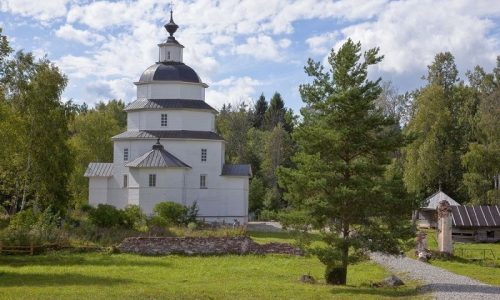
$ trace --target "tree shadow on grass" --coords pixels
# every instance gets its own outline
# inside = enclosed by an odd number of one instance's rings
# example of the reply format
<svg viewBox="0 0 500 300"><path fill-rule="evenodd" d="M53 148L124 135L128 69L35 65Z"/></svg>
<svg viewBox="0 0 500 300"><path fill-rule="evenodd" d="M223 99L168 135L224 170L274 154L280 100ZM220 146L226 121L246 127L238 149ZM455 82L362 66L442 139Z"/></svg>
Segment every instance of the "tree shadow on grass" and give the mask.
<svg viewBox="0 0 500 300"><path fill-rule="evenodd" d="M94 285L107 286L131 283L131 280L97 276L92 276L70 273L65 274L41 273L22 274L13 272L4 272L0 271L0 287L15 287L28 286L35 287L54 286L77 285Z"/></svg>
<svg viewBox="0 0 500 300"><path fill-rule="evenodd" d="M347 294L350 295L356 295L358 299L362 299L364 295L373 295L383 297L409 297L413 296L422 295L422 291L416 288L373 288L364 286L360 287L350 286L343 287L333 288L331 291L332 294L337 295Z"/></svg>
<svg viewBox="0 0 500 300"><path fill-rule="evenodd" d="M0 265L4 265L12 267L37 266L99 266L103 267L110 266L119 266L129 267L133 266L150 267L171 267L170 263L156 259L152 260L139 258L131 260L119 255L95 254L79 254L58 253L54 254L37 256L10 256L0 255Z"/></svg>

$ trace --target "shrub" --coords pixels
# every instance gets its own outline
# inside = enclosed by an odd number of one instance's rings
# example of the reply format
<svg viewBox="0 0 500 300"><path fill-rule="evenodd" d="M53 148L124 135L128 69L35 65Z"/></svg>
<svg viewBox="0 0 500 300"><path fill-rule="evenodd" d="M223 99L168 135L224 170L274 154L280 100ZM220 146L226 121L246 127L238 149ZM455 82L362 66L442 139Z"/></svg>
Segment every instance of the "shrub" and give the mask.
<svg viewBox="0 0 500 300"><path fill-rule="evenodd" d="M50 207L43 212L36 214L30 209L25 210L18 213L13 216L7 228L3 230L0 239L3 244L11 246L20 246L32 244L40 245L48 243L60 243L65 242L67 237L63 231L58 228L59 218L57 214L52 214Z"/></svg>
<svg viewBox="0 0 500 300"><path fill-rule="evenodd" d="M188 229L192 231L192 230L196 230L198 228L198 224L195 222L190 222L189 224L188 222L188 226L187 224Z"/></svg>
<svg viewBox="0 0 500 300"><path fill-rule="evenodd" d="M9 224L10 219L8 214L4 207L0 206L0 230L8 226Z"/></svg>
<svg viewBox="0 0 500 300"><path fill-rule="evenodd" d="M105 204L99 204L96 208L89 211L89 220L95 225L99 227L109 228L111 227L120 226L124 224L124 213L111 205Z"/></svg>
<svg viewBox="0 0 500 300"><path fill-rule="evenodd" d="M276 220L277 218L277 214L275 211L267 210L262 210L259 216L259 220L265 221L269 221Z"/></svg>
<svg viewBox="0 0 500 300"><path fill-rule="evenodd" d="M155 215L163 219L167 224L172 225L180 225L184 223L187 217L188 208L181 204L173 202L161 202L156 204L153 210Z"/></svg>
<svg viewBox="0 0 500 300"><path fill-rule="evenodd" d="M189 225L189 223L197 223L197 218L199 209L196 201L195 201L191 204L193 205L188 206L187 209L186 217L184 221L184 223Z"/></svg>
<svg viewBox="0 0 500 300"><path fill-rule="evenodd" d="M128 205L123 209L123 213L124 225L127 228L132 228L138 230L142 229L145 225L146 223L146 217L142 210L139 206L135 205Z"/></svg>

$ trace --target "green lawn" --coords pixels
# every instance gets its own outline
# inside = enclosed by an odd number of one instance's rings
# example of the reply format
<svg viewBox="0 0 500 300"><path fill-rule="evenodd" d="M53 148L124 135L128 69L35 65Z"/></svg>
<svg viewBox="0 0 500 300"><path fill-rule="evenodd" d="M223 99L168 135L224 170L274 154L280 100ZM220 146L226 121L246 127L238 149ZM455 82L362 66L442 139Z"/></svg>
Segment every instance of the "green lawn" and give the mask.
<svg viewBox="0 0 500 300"><path fill-rule="evenodd" d="M432 259L430 262L431 264L448 270L452 272L470 277L489 284L500 285L500 243L458 243L454 243L454 251L455 257L451 259ZM436 250L438 246L437 245L436 234L434 230L427 230L428 235L427 237L429 249ZM487 260L481 260L484 258L483 249L487 249L485 256Z"/></svg>
<svg viewBox="0 0 500 300"><path fill-rule="evenodd" d="M257 256L253 255L241 256L222 256L196 257L176 256L150 257L124 254L79 253L60 252L37 256L0 256L0 299L206 299L378 299L398 297L413 298L423 298L416 291L416 284L411 282L402 288L369 288L371 282L378 281L389 274L382 268L370 262L364 262L350 267L348 272L348 285L344 287L333 287L324 284L323 277L324 266L315 258L279 255ZM286 241L287 235L255 233L257 241ZM299 275L308 273L319 279L319 283L314 285L299 283Z"/></svg>

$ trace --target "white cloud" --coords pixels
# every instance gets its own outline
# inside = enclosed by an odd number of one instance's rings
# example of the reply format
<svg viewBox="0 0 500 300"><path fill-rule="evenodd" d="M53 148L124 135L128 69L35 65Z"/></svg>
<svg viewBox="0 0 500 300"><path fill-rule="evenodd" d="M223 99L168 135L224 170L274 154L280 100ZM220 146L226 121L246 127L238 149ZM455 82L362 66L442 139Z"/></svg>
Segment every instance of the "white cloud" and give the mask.
<svg viewBox="0 0 500 300"><path fill-rule="evenodd" d="M211 87L207 91L206 96L206 100L208 103L216 108L220 108L224 104L230 103L233 104L238 104L243 102L248 104L252 102L252 97L256 93L255 87L262 85L260 81L247 76L243 77L236 77L232 76L213 83Z"/></svg>
<svg viewBox="0 0 500 300"><path fill-rule="evenodd" d="M66 40L73 40L88 46L94 45L95 43L103 41L104 37L98 34L91 32L87 30L82 30L74 28L71 24L65 24L58 29L55 33L57 36Z"/></svg>
<svg viewBox="0 0 500 300"><path fill-rule="evenodd" d="M236 54L243 55L249 55L262 60L282 61L284 58L284 54L280 51L286 48L291 44L291 41L287 39L283 39L277 42L273 40L270 36L264 35L259 35L261 36L247 38L246 43L235 46L234 51Z"/></svg>
<svg viewBox="0 0 500 300"><path fill-rule="evenodd" d="M310 51L315 54L324 54L328 52L334 46L339 35L337 32L328 32L320 35L316 35L306 39L306 43L308 44L309 48Z"/></svg>
<svg viewBox="0 0 500 300"><path fill-rule="evenodd" d="M78 79L84 78L96 73L98 67L92 59L92 58L82 56L66 55L55 61L56 64L62 69L64 73L68 74L72 77Z"/></svg>
<svg viewBox="0 0 500 300"><path fill-rule="evenodd" d="M494 61L500 45L498 37L487 35L495 26L490 20L468 13L463 1L436 1L408 0L410 1L391 2L378 16L376 20L352 25L341 30L343 35L356 41L360 40L365 48L380 46L381 53L385 55L385 59L380 65L380 71L402 73L425 69L425 66L431 63L436 53L450 50L455 57L458 65L470 67L477 64L488 65ZM469 7L474 7L476 2L467 2Z"/></svg>
<svg viewBox="0 0 500 300"><path fill-rule="evenodd" d="M27 17L32 17L38 20L43 21L49 21L53 19L65 16L67 9L66 7L70 0L50 0L46 1L26 0L0 0L0 11L16 14Z"/></svg>

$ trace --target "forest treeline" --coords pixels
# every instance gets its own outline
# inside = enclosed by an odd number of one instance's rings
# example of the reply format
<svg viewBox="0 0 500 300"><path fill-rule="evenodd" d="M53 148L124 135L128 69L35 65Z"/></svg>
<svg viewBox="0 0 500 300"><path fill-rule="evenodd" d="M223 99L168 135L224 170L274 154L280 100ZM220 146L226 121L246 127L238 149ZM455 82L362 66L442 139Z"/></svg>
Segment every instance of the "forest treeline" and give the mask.
<svg viewBox="0 0 500 300"><path fill-rule="evenodd" d="M88 180L83 174L89 162L111 162L113 153L112 136L126 130L125 102L119 100L101 102L91 108L84 104L79 106L72 101L63 102L61 97L68 80L58 67L46 58L37 59L30 53L19 51L15 53L0 30L0 207L11 215L30 206L40 211L49 207L63 214L86 203L88 195ZM398 130L405 138L405 144L391 154L392 162L388 167L397 181L416 202L440 189L461 203L476 204L500 204L499 177L500 169L500 58L491 72L478 66L464 74L459 74L452 53L437 53L424 78L426 84L417 90L401 93L389 82L383 82L376 103L385 116L397 120L390 130ZM276 92L268 98L262 94L254 103L228 104L223 106L216 118L216 129L226 140L226 163L250 163L254 174L250 184L249 203L253 217L272 218L274 214L289 205L284 198L285 191L278 177L280 167L295 169L297 162L291 158L302 150L297 142L297 130L304 126L304 116L318 109L308 103L301 108L300 117L287 106L280 93ZM329 95L331 87L318 85L317 95ZM308 69L319 80L324 69L320 72Z"/></svg>

